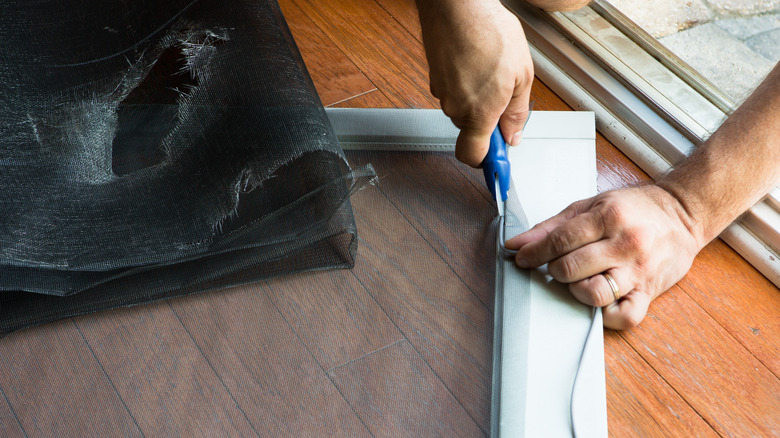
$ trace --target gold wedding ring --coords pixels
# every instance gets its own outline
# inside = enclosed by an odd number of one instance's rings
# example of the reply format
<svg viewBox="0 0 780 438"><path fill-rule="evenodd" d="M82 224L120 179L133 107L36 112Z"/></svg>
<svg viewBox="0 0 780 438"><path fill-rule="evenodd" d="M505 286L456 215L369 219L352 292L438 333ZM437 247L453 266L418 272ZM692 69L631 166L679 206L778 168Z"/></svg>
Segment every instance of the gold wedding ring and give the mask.
<svg viewBox="0 0 780 438"><path fill-rule="evenodd" d="M605 272L601 275L603 275L610 287L616 302L620 299L620 294L619 289L613 277L608 273Z"/></svg>

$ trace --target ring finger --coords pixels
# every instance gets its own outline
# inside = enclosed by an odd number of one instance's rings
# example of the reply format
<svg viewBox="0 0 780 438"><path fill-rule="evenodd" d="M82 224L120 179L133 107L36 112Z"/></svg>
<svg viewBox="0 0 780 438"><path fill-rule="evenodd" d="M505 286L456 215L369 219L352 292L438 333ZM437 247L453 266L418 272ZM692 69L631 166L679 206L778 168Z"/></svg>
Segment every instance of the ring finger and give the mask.
<svg viewBox="0 0 780 438"><path fill-rule="evenodd" d="M580 301L586 304L597 307L603 307L611 303L616 302L633 290L631 280L624 275L625 270L615 269L610 269L605 272L594 275L586 279L569 284L569 291ZM613 280L611 283L609 279Z"/></svg>

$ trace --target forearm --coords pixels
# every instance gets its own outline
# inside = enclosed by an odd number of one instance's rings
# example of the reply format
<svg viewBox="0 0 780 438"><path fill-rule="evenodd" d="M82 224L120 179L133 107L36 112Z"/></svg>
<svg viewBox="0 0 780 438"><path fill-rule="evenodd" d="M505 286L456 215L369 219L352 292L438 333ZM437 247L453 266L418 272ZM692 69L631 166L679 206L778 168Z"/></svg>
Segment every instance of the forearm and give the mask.
<svg viewBox="0 0 780 438"><path fill-rule="evenodd" d="M591 0L526 0L526 2L534 6L547 11L569 11L578 9L587 5ZM418 10L427 10L432 7L439 7L446 6L451 7L456 6L467 8L471 5L478 7L480 5L496 3L500 3L500 0L416 0Z"/></svg>
<svg viewBox="0 0 780 438"><path fill-rule="evenodd" d="M474 44L479 44L480 35L439 35L441 29L450 30L454 28L472 29L479 28L475 24L483 20L486 12L497 7L503 7L501 0L415 0L418 10L425 43L431 40L445 38L449 41L454 39L458 43L468 42ZM447 27L441 26L442 21L452 25ZM483 23L483 26L488 26L488 23Z"/></svg>
<svg viewBox="0 0 780 438"><path fill-rule="evenodd" d="M447 21L455 25L466 27L472 27L485 19L484 15L487 11L499 7L503 8L502 0L415 0L423 33L423 40L434 38L451 38L458 37L468 41L477 39L478 35L434 35L439 26L435 26L438 22ZM490 24L483 23L484 27Z"/></svg>
<svg viewBox="0 0 780 438"><path fill-rule="evenodd" d="M418 10L423 11L427 11L433 8L437 9L443 7L461 7L465 8L472 7L476 7L482 4L496 4L500 3L500 0L415 0Z"/></svg>
<svg viewBox="0 0 780 438"><path fill-rule="evenodd" d="M713 239L732 222L780 183L780 64L778 64L753 94L719 129L680 166L657 183L678 199L682 208L681 216L701 246Z"/></svg>
<svg viewBox="0 0 780 438"><path fill-rule="evenodd" d="M570 11L579 9L590 3L590 0L527 0L527 3L549 12Z"/></svg>

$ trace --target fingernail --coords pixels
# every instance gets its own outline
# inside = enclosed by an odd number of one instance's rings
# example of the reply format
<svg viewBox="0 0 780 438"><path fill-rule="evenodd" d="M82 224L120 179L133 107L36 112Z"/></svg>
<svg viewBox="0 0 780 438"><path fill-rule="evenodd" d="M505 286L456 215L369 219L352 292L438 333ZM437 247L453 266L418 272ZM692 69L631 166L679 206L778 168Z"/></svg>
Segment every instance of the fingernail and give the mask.
<svg viewBox="0 0 780 438"><path fill-rule="evenodd" d="M525 259L518 256L515 260L516 264L521 268L526 269L530 268L530 267L529 263Z"/></svg>
<svg viewBox="0 0 780 438"><path fill-rule="evenodd" d="M519 145L522 136L522 132L518 131L512 137L511 145L514 146L515 146Z"/></svg>

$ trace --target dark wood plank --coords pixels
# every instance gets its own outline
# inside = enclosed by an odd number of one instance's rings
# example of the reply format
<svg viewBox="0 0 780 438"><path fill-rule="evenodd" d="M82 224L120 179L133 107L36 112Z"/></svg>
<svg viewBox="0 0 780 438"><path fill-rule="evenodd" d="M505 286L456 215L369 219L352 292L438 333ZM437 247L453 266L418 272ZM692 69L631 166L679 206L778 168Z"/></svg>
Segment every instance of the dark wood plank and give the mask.
<svg viewBox="0 0 780 438"><path fill-rule="evenodd" d="M375 89L374 85L368 79L312 21L292 0L280 0L279 5L282 10L289 27L300 50L322 102L326 106Z"/></svg>
<svg viewBox="0 0 780 438"><path fill-rule="evenodd" d="M246 418L169 306L166 301L154 304L126 309L119 309L74 319L77 325L145 436L231 436L242 437L257 436Z"/></svg>
<svg viewBox="0 0 780 438"><path fill-rule="evenodd" d="M607 396L609 435L615 437L667 437L671 436L704 437L719 435L673 390L615 331L607 330L605 334L605 348L606 382L609 389Z"/></svg>
<svg viewBox="0 0 780 438"><path fill-rule="evenodd" d="M419 21L419 17L415 2L415 0L376 0L388 13L392 17L404 27L404 29L420 42L422 42L422 32Z"/></svg>
<svg viewBox="0 0 780 438"><path fill-rule="evenodd" d="M609 142L599 133L597 133L596 146L597 153L598 189L599 193L612 190L636 186L652 182L651 178L635 164L628 159L625 155Z"/></svg>
<svg viewBox="0 0 780 438"><path fill-rule="evenodd" d="M683 291L676 286L656 300L647 317L640 326L630 331L622 332L621 336L649 363L658 374L720 434L726 436L771 436L780 432L780 380L773 374Z"/></svg>
<svg viewBox="0 0 780 438"><path fill-rule="evenodd" d="M356 164L372 163L380 177L378 188L399 211L444 262L451 267L454 274L487 306L492 306L494 291L492 287L495 275L495 226L494 219L497 215L495 204L490 198L480 171L476 171L456 161L451 153L413 153L409 152L399 157L398 153L373 154L353 155ZM470 178L456 177L462 172L479 174L479 187Z"/></svg>
<svg viewBox="0 0 780 438"><path fill-rule="evenodd" d="M350 271L339 270L327 272L314 272L282 277L264 282L262 286L272 301L323 368L329 369L351 361L403 339L403 336Z"/></svg>
<svg viewBox="0 0 780 438"><path fill-rule="evenodd" d="M396 108L380 90L374 90L369 92L361 94L337 103L337 104L332 105L333 107L348 108Z"/></svg>
<svg viewBox="0 0 780 438"><path fill-rule="evenodd" d="M171 306L235 400L260 436L368 436L368 431L346 402L318 363L273 304L260 284L241 287L181 298L171 301Z"/></svg>
<svg viewBox="0 0 780 438"><path fill-rule="evenodd" d="M16 415L4 394L4 392L0 386L0 436L8 438L24 437L25 434L21 424L16 416Z"/></svg>
<svg viewBox="0 0 780 438"><path fill-rule="evenodd" d="M678 284L717 321L727 331L778 377L780 377L780 316L780 293L776 287L759 273L731 248L719 239L706 247L695 260L691 273ZM775 413L780 417L780 410Z"/></svg>
<svg viewBox="0 0 780 438"><path fill-rule="evenodd" d="M46 436L143 436L140 430L72 320L66 319L61 321L12 333L0 341L0 384L26 435L31 437Z"/></svg>
<svg viewBox="0 0 780 438"><path fill-rule="evenodd" d="M341 50L396 106L417 108L436 107L437 101L431 96L427 79L427 64L422 45L412 36L379 5L375 1L353 0L334 0L326 2L311 0L293 0L323 31Z"/></svg>
<svg viewBox="0 0 780 438"><path fill-rule="evenodd" d="M491 374L492 315L445 261L440 258L430 244L377 188L369 188L355 195L353 202L361 238L361 255L354 269L355 275L390 317L449 390L483 430L488 430ZM488 291L493 291L493 281L482 285Z"/></svg>
<svg viewBox="0 0 780 438"><path fill-rule="evenodd" d="M484 434L471 419L407 341L402 341L358 360L337 368L329 372L337 386L369 428L373 436L390 437L417 437L444 436L475 437Z"/></svg>

